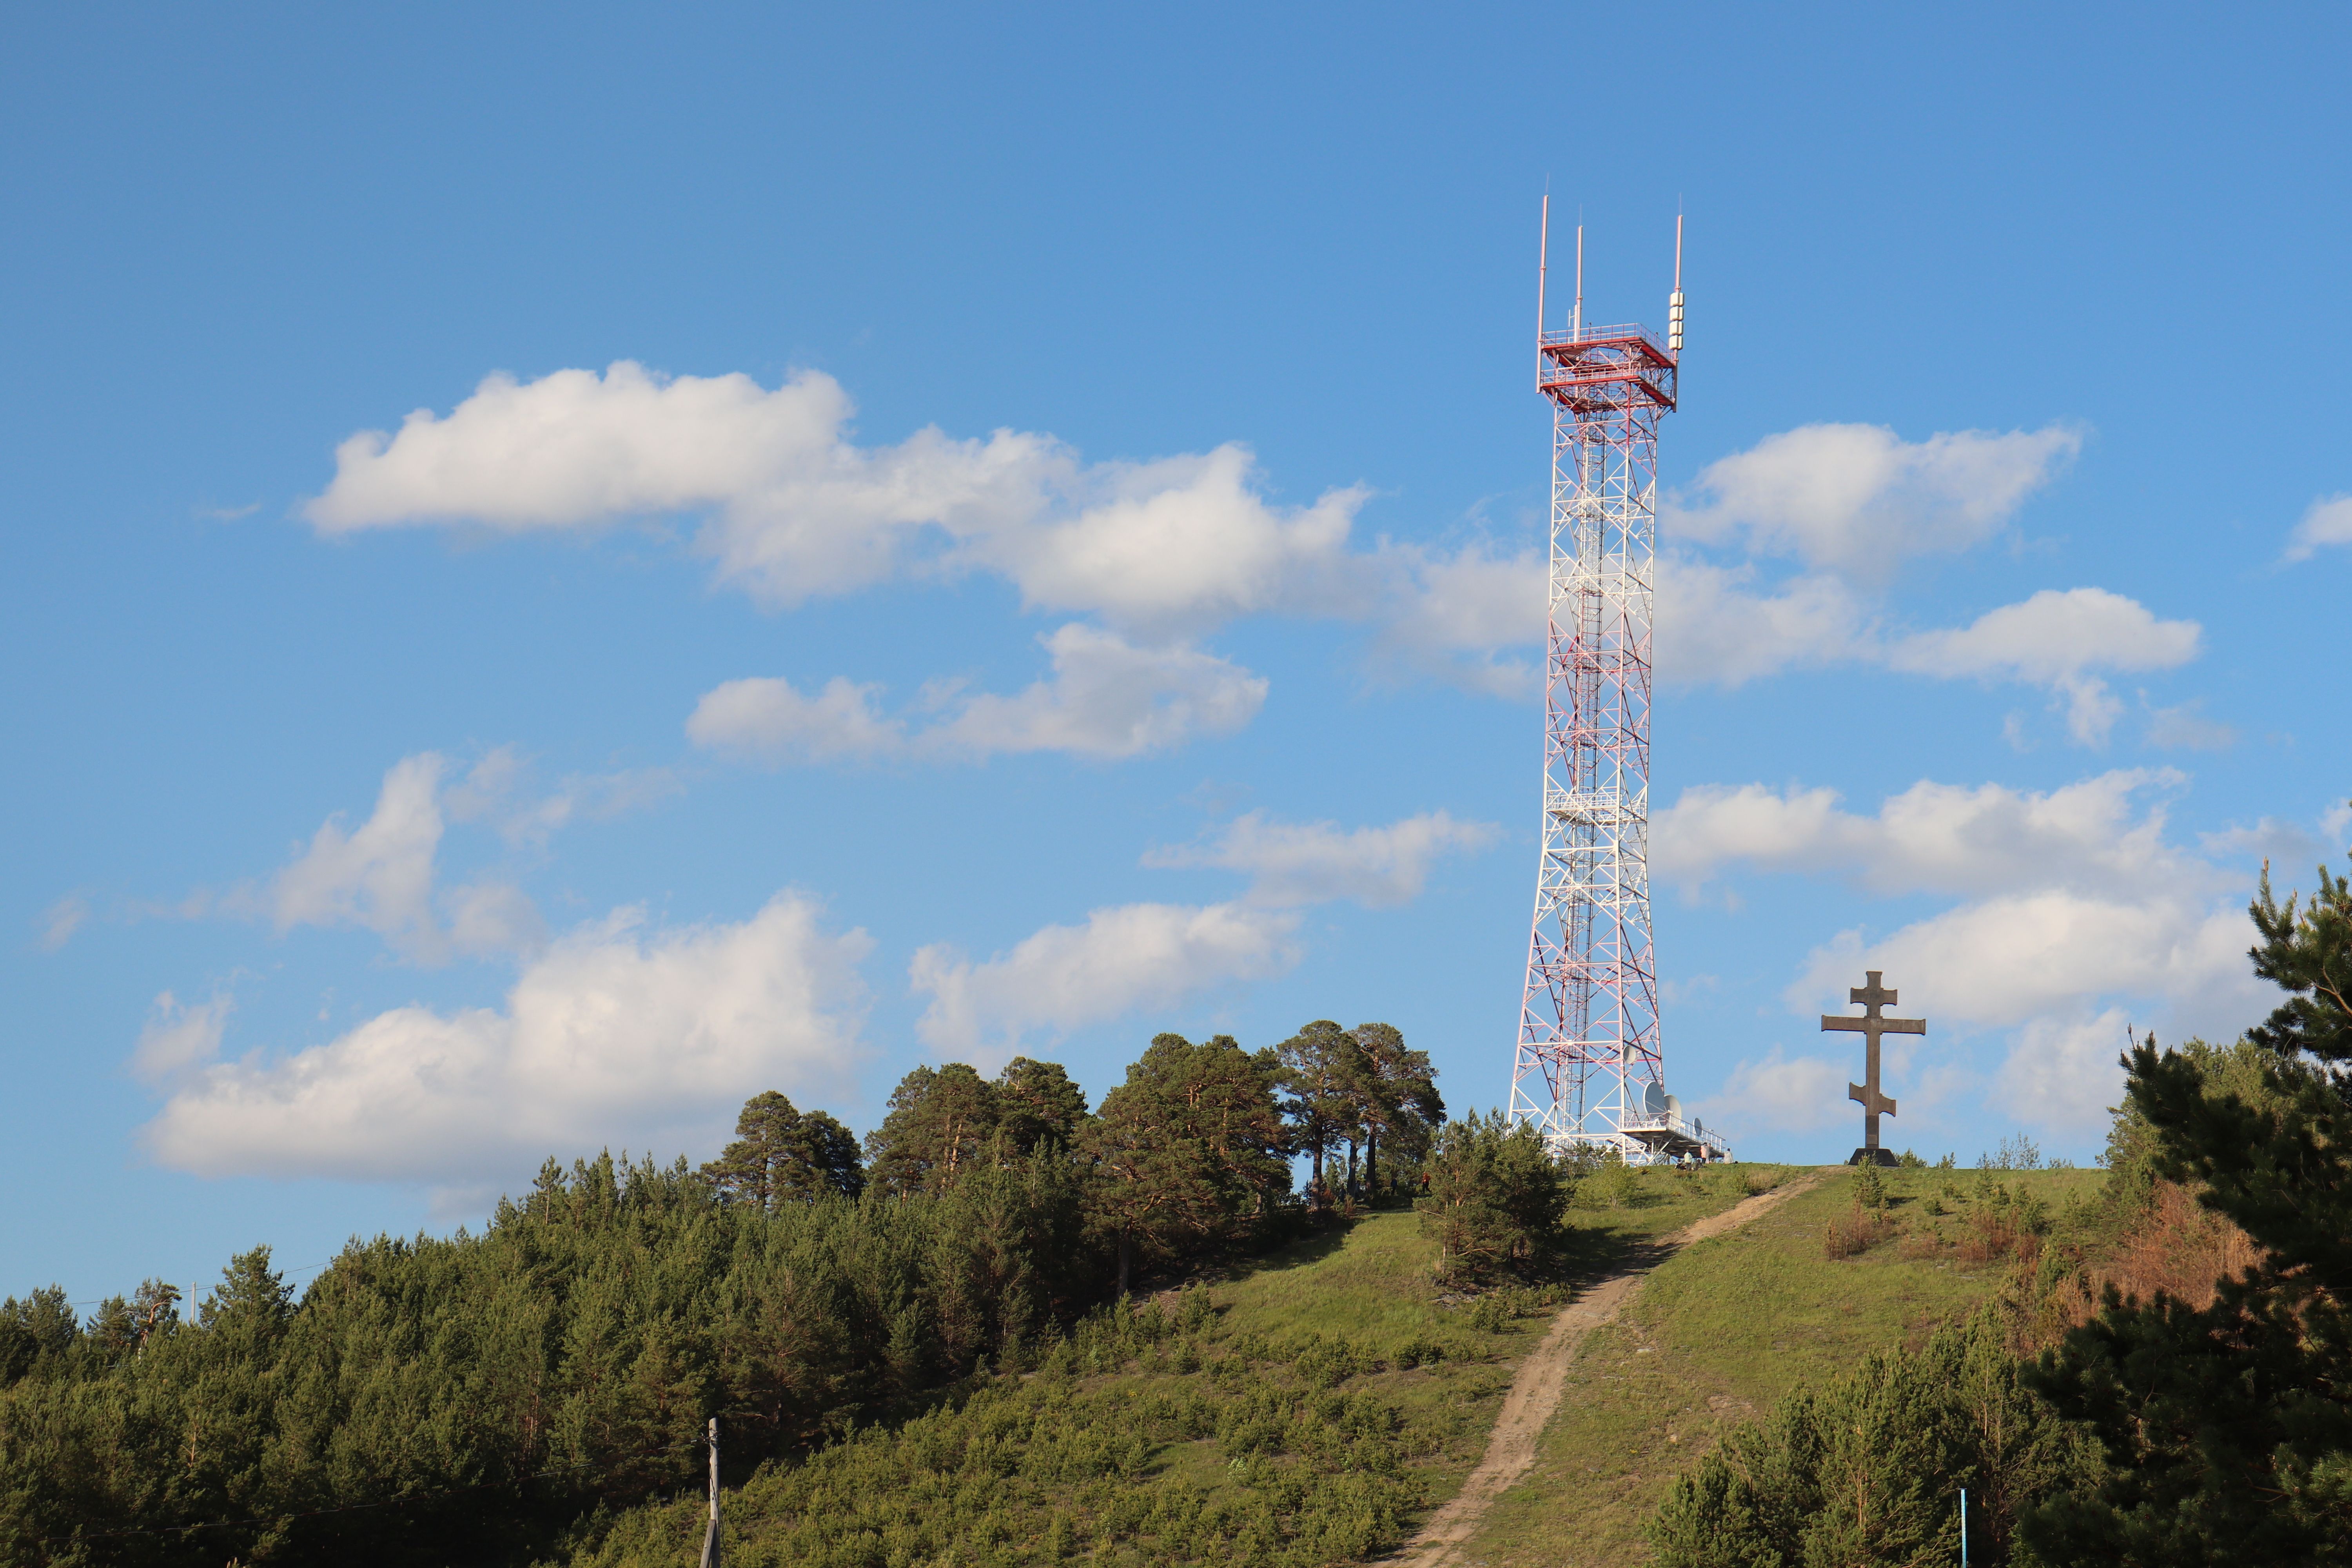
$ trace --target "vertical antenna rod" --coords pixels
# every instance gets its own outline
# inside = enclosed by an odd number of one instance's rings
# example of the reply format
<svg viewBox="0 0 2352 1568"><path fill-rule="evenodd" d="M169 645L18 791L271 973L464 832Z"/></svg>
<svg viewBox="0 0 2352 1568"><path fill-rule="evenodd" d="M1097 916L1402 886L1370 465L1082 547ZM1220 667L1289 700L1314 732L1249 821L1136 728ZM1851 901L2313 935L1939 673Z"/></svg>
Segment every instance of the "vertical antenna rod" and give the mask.
<svg viewBox="0 0 2352 1568"><path fill-rule="evenodd" d="M1539 354L1545 322L1545 294L1548 256L1549 197L1547 192L1542 200L1542 216L1539 237L1538 304L1538 336Z"/></svg>
<svg viewBox="0 0 2352 1568"><path fill-rule="evenodd" d="M1684 342L1684 315L1685 299L1682 283L1683 239L1684 215L1677 212L1674 286L1669 303L1668 350L1678 359Z"/></svg>
<svg viewBox="0 0 2352 1568"><path fill-rule="evenodd" d="M1580 224L1577 230L1576 255L1576 279L1574 310L1572 323L1574 335L1580 337L1583 297L1583 226Z"/></svg>

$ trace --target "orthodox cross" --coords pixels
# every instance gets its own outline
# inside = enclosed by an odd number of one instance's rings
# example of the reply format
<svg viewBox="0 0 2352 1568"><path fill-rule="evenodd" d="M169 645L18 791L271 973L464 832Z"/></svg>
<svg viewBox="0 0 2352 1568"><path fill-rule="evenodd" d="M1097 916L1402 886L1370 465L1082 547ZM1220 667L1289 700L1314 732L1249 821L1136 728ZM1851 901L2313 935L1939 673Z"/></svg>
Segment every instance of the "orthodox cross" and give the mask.
<svg viewBox="0 0 2352 1568"><path fill-rule="evenodd" d="M1883 1017L1881 1008L1897 1002L1897 991L1881 985L1882 972L1869 970L1865 987L1849 989L1850 1001L1865 1006L1864 1016L1822 1016L1820 1026L1823 1031L1862 1032L1866 1037L1866 1083L1849 1085L1849 1098L1862 1104L1864 1110L1864 1145L1851 1157L1849 1163L1893 1164L1894 1161L1880 1148L1879 1116L1896 1114L1896 1101L1884 1095L1881 1087L1881 1039L1884 1033L1926 1034L1926 1020Z"/></svg>

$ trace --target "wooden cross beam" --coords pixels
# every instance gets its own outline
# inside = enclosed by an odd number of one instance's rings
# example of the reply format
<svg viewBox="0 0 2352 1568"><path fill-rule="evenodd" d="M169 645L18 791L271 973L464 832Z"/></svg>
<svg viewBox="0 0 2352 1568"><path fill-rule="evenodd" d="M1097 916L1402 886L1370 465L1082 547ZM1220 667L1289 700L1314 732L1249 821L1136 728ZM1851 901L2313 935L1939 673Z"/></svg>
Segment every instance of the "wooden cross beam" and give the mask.
<svg viewBox="0 0 2352 1568"><path fill-rule="evenodd" d="M1880 1150L1879 1116L1896 1114L1896 1101L1884 1094L1881 1086L1881 1037L1887 1033L1926 1034L1925 1019L1884 1018L1880 1010L1897 1002L1898 992L1882 985L1882 972L1869 970L1865 987L1849 989L1850 1001L1866 1006L1864 1016L1822 1016L1820 1026L1823 1031L1860 1032L1866 1037L1865 1083L1849 1085L1849 1098L1864 1107L1864 1145L1853 1155L1854 1163L1884 1163Z"/></svg>

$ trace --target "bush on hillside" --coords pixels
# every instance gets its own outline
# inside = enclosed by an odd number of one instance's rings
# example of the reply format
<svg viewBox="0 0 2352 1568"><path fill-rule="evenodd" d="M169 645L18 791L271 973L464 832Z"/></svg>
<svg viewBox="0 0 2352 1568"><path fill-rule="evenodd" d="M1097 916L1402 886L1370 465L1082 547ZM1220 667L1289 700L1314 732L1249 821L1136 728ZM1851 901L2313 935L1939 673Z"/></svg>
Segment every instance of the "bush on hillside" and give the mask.
<svg viewBox="0 0 2352 1568"><path fill-rule="evenodd" d="M1550 1156L1540 1136L1525 1122L1513 1123L1498 1110L1449 1123L1437 1136L1427 1163L1427 1195L1416 1201L1423 1234L1439 1243L1439 1277L1462 1281L1488 1279L1508 1271L1525 1276L1539 1272L1556 1258L1564 1237L1563 1222L1569 1196L1567 1174Z"/></svg>
<svg viewBox="0 0 2352 1568"><path fill-rule="evenodd" d="M1989 1312L1962 1328L1939 1330L1922 1349L1871 1357L1853 1374L1819 1392L1801 1388L1783 1400L1767 1421L1737 1429L1674 1486L1648 1530L1660 1568L1731 1568L1735 1565L1946 1563L1958 1561L1958 1489L1969 1489L1969 1563L1993 1568L2013 1562L2012 1538L2021 1507L2092 1471L2087 1448L2021 1381L2000 1325Z"/></svg>

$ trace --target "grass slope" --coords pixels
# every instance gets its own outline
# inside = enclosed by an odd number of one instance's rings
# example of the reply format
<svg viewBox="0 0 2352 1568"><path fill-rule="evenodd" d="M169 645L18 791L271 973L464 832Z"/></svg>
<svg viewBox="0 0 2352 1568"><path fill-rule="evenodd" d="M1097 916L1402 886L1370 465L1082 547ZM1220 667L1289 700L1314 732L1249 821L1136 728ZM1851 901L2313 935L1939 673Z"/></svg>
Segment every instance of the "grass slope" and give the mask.
<svg viewBox="0 0 2352 1568"><path fill-rule="evenodd" d="M727 1562L739 1567L898 1568L952 1563L982 1568L1074 1559L1109 1563L1314 1564L1355 1560L1391 1549L1475 1467L1514 1367L1549 1325L1549 1307L1532 1291L1496 1291L1475 1299L1441 1290L1433 1279L1434 1252L1412 1213L1381 1213L1242 1268L1232 1279L1091 1319L1068 1339L957 1391L929 1412L897 1427L870 1429L797 1463L770 1465L722 1501ZM1747 1195L1747 1173L1720 1170L1695 1179L1660 1171L1627 1174L1620 1206L1575 1214L1572 1271L1589 1277L1620 1266L1651 1239ZM692 1562L703 1529L700 1500L684 1499L592 1523L567 1561L575 1568L618 1568Z"/></svg>
<svg viewBox="0 0 2352 1568"><path fill-rule="evenodd" d="M1759 1417L1798 1382L1825 1382L1874 1351L1924 1338L1935 1323L1966 1316L1993 1293L2007 1268L2006 1258L1969 1263L1958 1247L1975 1173L1887 1172L1891 1214L1903 1232L1847 1258L1825 1257L1824 1231L1853 1217L1853 1174L1841 1171L1737 1232L1695 1245L1660 1266L1616 1323L1592 1333L1571 1368L1561 1408L1543 1436L1534 1469L1495 1504L1461 1560L1484 1568L1550 1568L1647 1560L1642 1531L1674 1478L1690 1468L1726 1426ZM2091 1223L2082 1203L2105 1180L2103 1171L2001 1173L2000 1183L2046 1204L2061 1232Z"/></svg>

